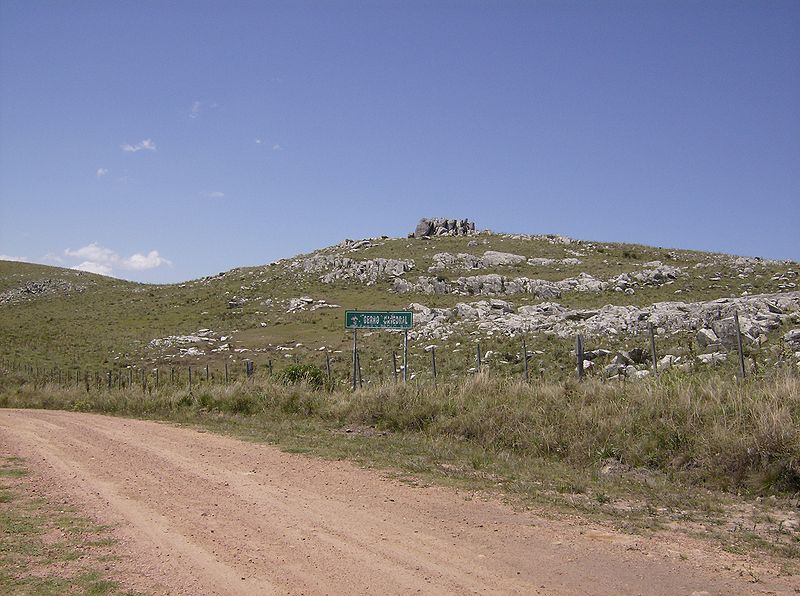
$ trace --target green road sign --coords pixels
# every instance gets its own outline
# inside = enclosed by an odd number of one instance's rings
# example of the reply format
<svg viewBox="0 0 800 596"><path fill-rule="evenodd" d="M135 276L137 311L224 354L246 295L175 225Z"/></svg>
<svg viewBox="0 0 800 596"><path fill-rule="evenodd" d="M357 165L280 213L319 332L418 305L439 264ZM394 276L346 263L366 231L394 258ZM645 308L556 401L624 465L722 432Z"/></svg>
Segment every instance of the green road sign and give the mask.
<svg viewBox="0 0 800 596"><path fill-rule="evenodd" d="M384 329L407 330L412 328L413 320L413 313L410 311L357 311L349 310L345 312L345 329Z"/></svg>

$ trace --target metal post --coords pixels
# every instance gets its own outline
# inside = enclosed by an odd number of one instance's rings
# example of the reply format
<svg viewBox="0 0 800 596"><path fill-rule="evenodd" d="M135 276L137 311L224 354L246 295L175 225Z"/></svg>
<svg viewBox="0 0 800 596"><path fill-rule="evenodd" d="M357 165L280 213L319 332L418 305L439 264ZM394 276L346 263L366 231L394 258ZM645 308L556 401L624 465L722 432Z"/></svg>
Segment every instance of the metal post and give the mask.
<svg viewBox="0 0 800 596"><path fill-rule="evenodd" d="M352 362L353 369L352 372L352 390L356 390L357 378L358 365L357 358L358 360L357 349L357 329L353 329L353 334Z"/></svg>
<svg viewBox="0 0 800 596"><path fill-rule="evenodd" d="M159 369L160 368L156 367L155 372L155 381L156 389L158 389L159 385Z"/></svg>
<svg viewBox="0 0 800 596"><path fill-rule="evenodd" d="M396 352L394 351L392 352L393 374L394 380L395 384L396 384L398 380L397 365Z"/></svg>
<svg viewBox="0 0 800 596"><path fill-rule="evenodd" d="M522 340L523 348L524 372L524 376L526 383L529 382L529 373L528 354L526 340L523 336Z"/></svg>
<svg viewBox="0 0 800 596"><path fill-rule="evenodd" d="M226 361L225 366L225 384L227 385L229 381L228 363Z"/></svg>
<svg viewBox="0 0 800 596"><path fill-rule="evenodd" d="M436 385L437 374L436 363L435 351L435 347L431 347L432 367L432 369L434 385Z"/></svg>
<svg viewBox="0 0 800 596"><path fill-rule="evenodd" d="M210 375L209 366L207 363L205 366L205 378L206 382L208 382L210 378Z"/></svg>
<svg viewBox="0 0 800 596"><path fill-rule="evenodd" d="M743 381L746 377L746 374L744 360L743 347L739 321L738 312L734 310L734 320L737 339L737 344L739 359L739 371L740 377Z"/></svg>
<svg viewBox="0 0 800 596"><path fill-rule="evenodd" d="M403 358L403 384L407 383L408 361L408 332L407 329L404 333Z"/></svg>
<svg viewBox="0 0 800 596"><path fill-rule="evenodd" d="M576 339L576 348L577 370L577 375L579 380L582 380L584 373L583 360L584 362L584 348L583 339L582 335L578 335Z"/></svg>
<svg viewBox="0 0 800 596"><path fill-rule="evenodd" d="M107 374L107 386L108 390L111 390L112 386L112 375L111 371L108 371Z"/></svg>
<svg viewBox="0 0 800 596"><path fill-rule="evenodd" d="M363 387L363 382L362 371L360 361L360 354L358 351L356 354L356 358L358 366L358 381L359 387Z"/></svg>
<svg viewBox="0 0 800 596"><path fill-rule="evenodd" d="M191 394L192 390L192 369L190 365L188 368L188 383L189 391Z"/></svg>
<svg viewBox="0 0 800 596"><path fill-rule="evenodd" d="M273 372L273 366L272 361L270 358L268 361L268 367L270 376L272 376Z"/></svg>
<svg viewBox="0 0 800 596"><path fill-rule="evenodd" d="M657 365L657 355L655 339L655 333L653 324L649 322L649 329L651 349L652 363L653 374L656 375L658 374Z"/></svg>
<svg viewBox="0 0 800 596"><path fill-rule="evenodd" d="M480 342L477 343L476 356L476 370L479 374L481 372L482 360L482 355L481 351Z"/></svg>

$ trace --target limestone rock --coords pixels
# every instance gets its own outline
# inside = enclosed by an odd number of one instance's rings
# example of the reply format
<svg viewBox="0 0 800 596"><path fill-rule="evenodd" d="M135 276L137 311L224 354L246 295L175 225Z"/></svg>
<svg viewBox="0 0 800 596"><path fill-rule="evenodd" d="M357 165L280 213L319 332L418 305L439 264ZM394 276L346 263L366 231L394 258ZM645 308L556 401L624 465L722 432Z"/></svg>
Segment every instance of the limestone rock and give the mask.
<svg viewBox="0 0 800 596"><path fill-rule="evenodd" d="M704 348L711 345L717 345L720 343L718 337L715 332L711 329L704 329L699 330L696 337L697 343Z"/></svg>
<svg viewBox="0 0 800 596"><path fill-rule="evenodd" d="M800 347L800 329L792 329L783 336L783 339L789 344L794 347Z"/></svg>
<svg viewBox="0 0 800 596"><path fill-rule="evenodd" d="M419 238L429 236L453 236L470 235L475 233L475 224L466 219L450 219L436 218L432 219L424 218L418 222L412 237Z"/></svg>
<svg viewBox="0 0 800 596"><path fill-rule="evenodd" d="M717 364L725 361L727 357L727 353L716 352L708 354L702 354L697 357L702 363L707 364Z"/></svg>

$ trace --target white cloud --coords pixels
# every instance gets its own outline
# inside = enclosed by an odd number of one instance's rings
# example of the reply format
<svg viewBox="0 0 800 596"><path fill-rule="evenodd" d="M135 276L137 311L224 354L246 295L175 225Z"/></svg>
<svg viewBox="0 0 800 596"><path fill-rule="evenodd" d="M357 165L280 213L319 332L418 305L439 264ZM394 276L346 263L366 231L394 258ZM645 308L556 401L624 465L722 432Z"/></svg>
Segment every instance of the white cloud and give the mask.
<svg viewBox="0 0 800 596"><path fill-rule="evenodd" d="M110 249L103 247L96 243L92 243L76 250L67 249L63 252L67 256L87 259L94 262L107 263L114 263L118 261L119 257L115 252Z"/></svg>
<svg viewBox="0 0 800 596"><path fill-rule="evenodd" d="M96 243L92 243L76 250L66 249L63 254L67 257L85 259L80 263L71 268L108 276L114 275L115 268L131 271L142 271L173 264L169 260L161 256L157 250L151 250L146 254L136 253L126 258L121 257L117 252Z"/></svg>
<svg viewBox="0 0 800 596"><path fill-rule="evenodd" d="M255 143L259 145L263 143L262 139L258 138L256 138L255 141Z"/></svg>
<svg viewBox="0 0 800 596"><path fill-rule="evenodd" d="M193 119L198 118L201 112L201 101L194 101L190 109L189 117Z"/></svg>
<svg viewBox="0 0 800 596"><path fill-rule="evenodd" d="M0 260L9 261L24 262L28 262L28 258L26 257L14 256L2 254L0 254Z"/></svg>
<svg viewBox="0 0 800 596"><path fill-rule="evenodd" d="M96 172L96 176L97 178L101 178L108 174L109 170L101 167L102 168L98 168Z"/></svg>
<svg viewBox="0 0 800 596"><path fill-rule="evenodd" d="M123 268L130 270L139 271L151 269L164 265L171 265L172 263L168 260L160 256L158 251L152 250L146 255L136 253L127 258L122 261Z"/></svg>
<svg viewBox="0 0 800 596"><path fill-rule="evenodd" d="M283 150L283 148L282 146L278 144L274 144L272 147L272 150L275 151L279 151Z"/></svg>
<svg viewBox="0 0 800 596"><path fill-rule="evenodd" d="M144 139L138 143L134 145L124 144L120 146L123 151L128 152L132 152L134 153L143 150L156 151L156 145L150 138Z"/></svg>
<svg viewBox="0 0 800 596"><path fill-rule="evenodd" d="M204 193L204 196L208 198L215 199L221 199L225 197L225 193L220 191L211 191L213 192L208 192Z"/></svg>
<svg viewBox="0 0 800 596"><path fill-rule="evenodd" d="M91 261L85 261L75 266L71 267L71 269L83 271L106 276L111 276L113 272L112 266Z"/></svg>

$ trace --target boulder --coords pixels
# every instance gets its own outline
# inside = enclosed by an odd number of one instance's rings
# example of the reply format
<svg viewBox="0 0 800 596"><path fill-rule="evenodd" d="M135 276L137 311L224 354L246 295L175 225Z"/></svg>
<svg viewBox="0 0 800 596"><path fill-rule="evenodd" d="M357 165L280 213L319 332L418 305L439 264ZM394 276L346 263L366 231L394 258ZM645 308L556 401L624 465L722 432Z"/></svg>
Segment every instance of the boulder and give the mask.
<svg viewBox="0 0 800 596"><path fill-rule="evenodd" d="M644 364L650 362L650 355L641 348L637 347L626 352L627 357L631 359L635 364Z"/></svg>
<svg viewBox="0 0 800 596"><path fill-rule="evenodd" d="M697 357L702 363L707 364L717 364L725 361L727 357L727 353L716 352L708 354L702 354Z"/></svg>
<svg viewBox="0 0 800 596"><path fill-rule="evenodd" d="M481 259L482 266L488 268L502 266L509 266L524 263L527 259L523 256L514 254L495 251L486 251Z"/></svg>
<svg viewBox="0 0 800 596"><path fill-rule="evenodd" d="M800 329L792 329L783 336L784 341L785 341L789 344L794 347L800 346Z"/></svg>
<svg viewBox="0 0 800 596"><path fill-rule="evenodd" d="M466 219L455 219L433 218L435 219L422 218L417 225L412 237L419 238L429 236L439 236L448 235L452 236L463 235L470 235L475 233L475 224Z"/></svg>
<svg viewBox="0 0 800 596"><path fill-rule="evenodd" d="M697 343L704 348L713 345L718 345L720 342L718 337L713 330L704 328L699 330L696 337Z"/></svg>
<svg viewBox="0 0 800 596"><path fill-rule="evenodd" d="M418 223L413 234L414 237L419 238L425 236L429 236L433 234L435 228L433 223L430 219L422 218Z"/></svg>

